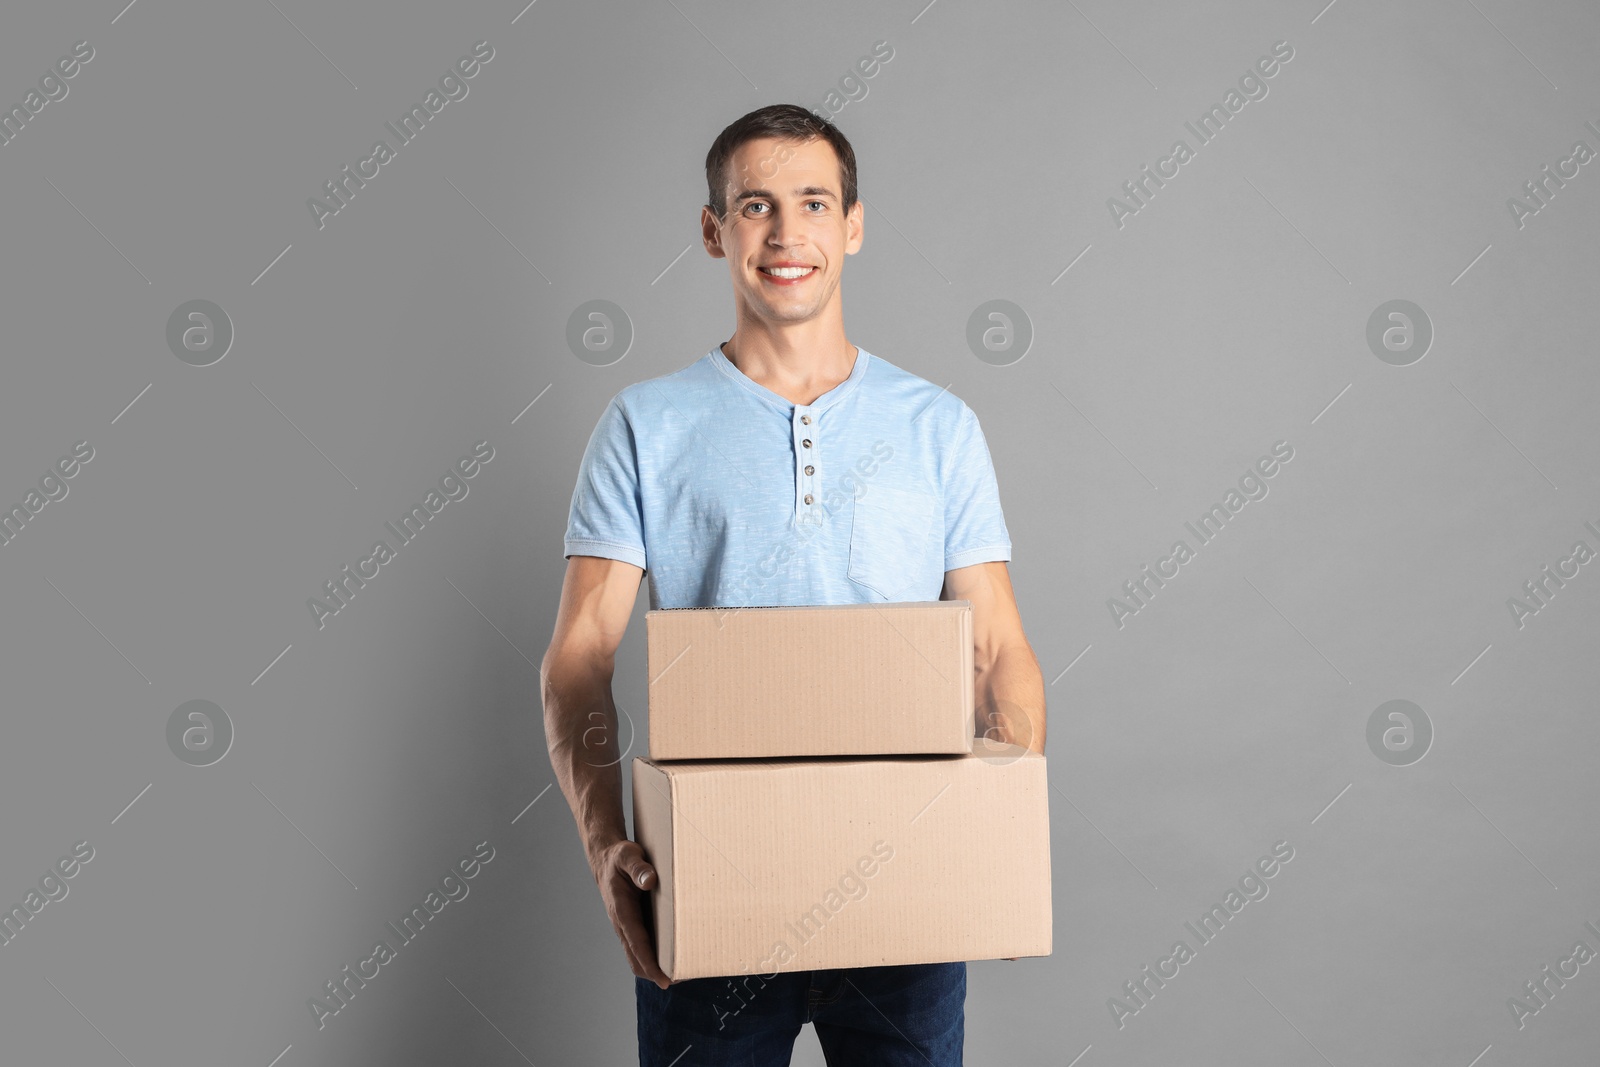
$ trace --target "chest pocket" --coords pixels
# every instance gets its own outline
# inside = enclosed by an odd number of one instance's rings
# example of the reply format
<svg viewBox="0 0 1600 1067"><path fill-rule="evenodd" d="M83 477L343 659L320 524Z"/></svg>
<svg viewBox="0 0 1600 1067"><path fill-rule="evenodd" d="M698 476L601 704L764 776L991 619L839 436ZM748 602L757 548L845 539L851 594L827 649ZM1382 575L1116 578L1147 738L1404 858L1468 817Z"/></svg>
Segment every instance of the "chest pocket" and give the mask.
<svg viewBox="0 0 1600 1067"><path fill-rule="evenodd" d="M925 573L930 555L929 541L936 504L936 497L930 493L872 484L861 498L855 500L850 535L848 577L891 601L897 600L909 590L917 588L935 576Z"/></svg>

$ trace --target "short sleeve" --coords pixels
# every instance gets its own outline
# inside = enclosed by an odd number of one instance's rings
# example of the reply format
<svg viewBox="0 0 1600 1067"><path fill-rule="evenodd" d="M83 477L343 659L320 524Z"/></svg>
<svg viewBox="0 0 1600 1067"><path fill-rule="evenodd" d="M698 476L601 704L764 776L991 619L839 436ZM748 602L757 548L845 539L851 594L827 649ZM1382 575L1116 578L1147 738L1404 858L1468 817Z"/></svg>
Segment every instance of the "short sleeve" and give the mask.
<svg viewBox="0 0 1600 1067"><path fill-rule="evenodd" d="M997 480L985 439L975 413L963 403L952 454L949 458L943 495L945 503L945 571L985 562L1011 560L1011 544L1000 503Z"/></svg>
<svg viewBox="0 0 1600 1067"><path fill-rule="evenodd" d="M636 446L632 429L618 399L611 399L592 432L581 461L564 538L564 556L587 555L617 559L645 569L646 562Z"/></svg>

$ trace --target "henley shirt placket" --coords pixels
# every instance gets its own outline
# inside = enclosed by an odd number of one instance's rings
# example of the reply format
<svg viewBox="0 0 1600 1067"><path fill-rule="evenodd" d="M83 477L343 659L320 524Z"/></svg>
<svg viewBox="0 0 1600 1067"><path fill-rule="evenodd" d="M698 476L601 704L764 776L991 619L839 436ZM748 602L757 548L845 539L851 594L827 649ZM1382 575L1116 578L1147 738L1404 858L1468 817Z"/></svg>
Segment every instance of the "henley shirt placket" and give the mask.
<svg viewBox="0 0 1600 1067"><path fill-rule="evenodd" d="M819 444L819 422L811 406L796 405L791 416L791 422L795 461L796 523L819 526L822 522L822 508L820 503L819 480L817 475Z"/></svg>

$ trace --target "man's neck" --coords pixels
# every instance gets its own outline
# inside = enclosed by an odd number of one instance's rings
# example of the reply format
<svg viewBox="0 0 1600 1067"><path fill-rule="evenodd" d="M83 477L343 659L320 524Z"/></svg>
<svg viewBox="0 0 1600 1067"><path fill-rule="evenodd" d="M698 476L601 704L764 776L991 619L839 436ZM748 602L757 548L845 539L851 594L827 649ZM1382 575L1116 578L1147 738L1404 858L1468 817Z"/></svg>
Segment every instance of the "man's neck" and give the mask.
<svg viewBox="0 0 1600 1067"><path fill-rule="evenodd" d="M752 380L797 405L808 405L850 377L860 350L841 337L836 347L832 346L825 352L816 349L776 348L770 345L748 343L737 336L719 346L724 355L743 373Z"/></svg>

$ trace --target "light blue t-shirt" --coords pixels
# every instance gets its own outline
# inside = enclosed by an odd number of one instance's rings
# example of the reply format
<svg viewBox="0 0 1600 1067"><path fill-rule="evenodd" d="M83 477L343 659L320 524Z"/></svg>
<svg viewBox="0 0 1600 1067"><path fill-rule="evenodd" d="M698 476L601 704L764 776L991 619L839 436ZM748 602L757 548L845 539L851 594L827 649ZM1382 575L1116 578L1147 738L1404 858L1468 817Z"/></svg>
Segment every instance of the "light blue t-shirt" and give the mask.
<svg viewBox="0 0 1600 1067"><path fill-rule="evenodd" d="M976 415L963 400L860 348L849 378L808 405L796 405L743 374L718 347L678 371L629 385L615 395L600 416L582 458L564 539L564 554L609 557L645 568L651 608L818 605L939 599L945 571L1011 557L992 461Z"/></svg>

